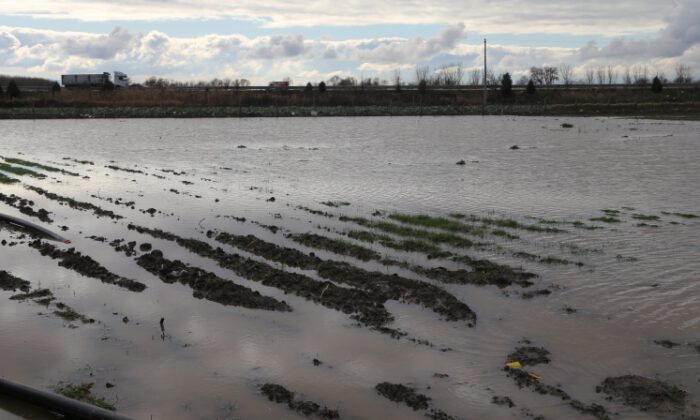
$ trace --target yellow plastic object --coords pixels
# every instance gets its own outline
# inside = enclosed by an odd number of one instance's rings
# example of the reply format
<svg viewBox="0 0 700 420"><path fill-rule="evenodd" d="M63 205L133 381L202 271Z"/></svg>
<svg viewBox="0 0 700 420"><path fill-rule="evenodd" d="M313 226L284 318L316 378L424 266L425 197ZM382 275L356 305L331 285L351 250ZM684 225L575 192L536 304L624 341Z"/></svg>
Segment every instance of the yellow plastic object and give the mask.
<svg viewBox="0 0 700 420"><path fill-rule="evenodd" d="M518 369L522 367L521 363L518 361L512 361L514 362L510 362L506 363L506 366L510 368Z"/></svg>
<svg viewBox="0 0 700 420"><path fill-rule="evenodd" d="M540 376L531 372L528 372L530 376L539 381L543 380L544 379Z"/></svg>

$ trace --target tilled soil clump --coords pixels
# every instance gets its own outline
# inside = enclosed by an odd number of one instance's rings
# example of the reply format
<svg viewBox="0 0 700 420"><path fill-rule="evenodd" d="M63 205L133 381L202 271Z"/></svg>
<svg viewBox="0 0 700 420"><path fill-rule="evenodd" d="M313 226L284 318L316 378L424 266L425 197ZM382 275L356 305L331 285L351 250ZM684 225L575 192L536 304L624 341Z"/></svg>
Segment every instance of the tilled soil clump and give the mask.
<svg viewBox="0 0 700 420"><path fill-rule="evenodd" d="M35 240L28 243L29 246L38 250L42 255L47 256L53 259L59 260L58 265L73 270L85 276L98 279L104 283L114 284L135 292L141 292L146 288L146 284L119 276L111 272L90 257L83 255L72 248L65 250L59 249L52 245L40 240Z"/></svg>
<svg viewBox="0 0 700 420"><path fill-rule="evenodd" d="M30 282L12 275L6 271L0 269L0 289L8 291L15 291L18 289L24 292L28 292L29 290Z"/></svg>
<svg viewBox="0 0 700 420"><path fill-rule="evenodd" d="M262 393L271 401L278 403L286 403L290 409L308 417L315 417L326 420L336 419L340 418L338 410L332 410L325 406L322 407L318 404L312 401L306 401L295 399L295 393L278 384L265 383L261 388Z"/></svg>
<svg viewBox="0 0 700 420"><path fill-rule="evenodd" d="M193 294L196 298L205 299L225 305L240 306L248 308L282 311L291 311L291 307L285 302L262 295L258 292L217 276L213 273L195 267L191 267L178 260L172 261L164 258L161 250L154 250L135 259L138 265L157 276L163 281L167 283L179 282L189 286L194 290Z"/></svg>
<svg viewBox="0 0 700 420"><path fill-rule="evenodd" d="M609 399L620 400L623 404L636 407L643 411L651 411L676 415L680 415L683 411L685 406L686 392L675 386L658 380L635 375L627 375L623 376L606 378L596 389L597 392L603 392L609 395Z"/></svg>
<svg viewBox="0 0 700 420"><path fill-rule="evenodd" d="M52 223L53 221L49 216L50 212L42 208L37 210L33 210L34 202L30 200L22 198L13 194L7 195L0 193L0 201L19 210L23 214L37 218L43 222L48 223Z"/></svg>

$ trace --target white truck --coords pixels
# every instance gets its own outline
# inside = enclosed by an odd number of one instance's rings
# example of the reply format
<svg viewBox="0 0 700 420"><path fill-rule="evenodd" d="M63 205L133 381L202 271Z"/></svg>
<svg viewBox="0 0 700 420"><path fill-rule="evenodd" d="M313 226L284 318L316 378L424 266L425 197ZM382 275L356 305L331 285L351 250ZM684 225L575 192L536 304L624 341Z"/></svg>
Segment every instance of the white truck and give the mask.
<svg viewBox="0 0 700 420"><path fill-rule="evenodd" d="M95 87L99 88L103 87L106 82L110 80L110 72L105 72L100 74L70 74L62 75L61 78L62 84L66 87ZM126 74L115 70L113 84L117 87L123 88L129 86L129 79Z"/></svg>

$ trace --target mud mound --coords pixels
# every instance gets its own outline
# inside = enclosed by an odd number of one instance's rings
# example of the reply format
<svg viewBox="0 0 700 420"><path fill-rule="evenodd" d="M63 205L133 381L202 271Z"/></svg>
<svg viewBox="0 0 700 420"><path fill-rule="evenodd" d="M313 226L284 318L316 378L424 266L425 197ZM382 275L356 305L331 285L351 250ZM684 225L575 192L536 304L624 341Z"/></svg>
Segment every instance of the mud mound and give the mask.
<svg viewBox="0 0 700 420"><path fill-rule="evenodd" d="M18 289L24 292L28 292L29 290L30 282L14 276L4 270L0 270L0 289L8 291L15 291Z"/></svg>
<svg viewBox="0 0 700 420"><path fill-rule="evenodd" d="M524 347L519 347L512 353L507 356L508 362L517 361L522 365L525 366L532 366L543 363L550 363L549 354L551 353L543 347L532 347L526 346Z"/></svg>
<svg viewBox="0 0 700 420"><path fill-rule="evenodd" d="M428 410L430 398L422 394L417 393L414 388L407 387L401 384L392 384L388 382L383 382L376 385L375 388L380 395L392 401L404 403L415 410Z"/></svg>
<svg viewBox="0 0 700 420"><path fill-rule="evenodd" d="M322 407L318 404L312 401L295 400L295 393L278 384L267 383L261 387L262 393L271 401L278 403L286 403L289 408L308 417L314 417L326 420L336 419L340 418L338 410L332 410L326 407Z"/></svg>
<svg viewBox="0 0 700 420"><path fill-rule="evenodd" d="M673 385L668 384L661 381L636 375L627 375L623 376L606 378L595 390L609 395L611 399L620 400L623 404L636 407L644 411L652 411L666 413L679 414L683 411L685 404L686 392Z"/></svg>

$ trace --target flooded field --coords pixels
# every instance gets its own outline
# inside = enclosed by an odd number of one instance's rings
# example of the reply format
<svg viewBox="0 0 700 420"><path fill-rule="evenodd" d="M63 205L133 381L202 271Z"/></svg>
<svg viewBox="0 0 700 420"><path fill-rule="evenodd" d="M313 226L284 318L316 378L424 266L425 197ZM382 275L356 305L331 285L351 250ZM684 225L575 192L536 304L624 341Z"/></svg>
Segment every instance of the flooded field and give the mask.
<svg viewBox="0 0 700 420"><path fill-rule="evenodd" d="M425 117L377 118L85 120L0 121L0 213L37 223L72 242L65 244L0 221L0 377L49 391L86 383L93 398L135 419L325 418L480 419L561 418L692 419L700 413L700 123L604 118ZM0 396L0 418L53 418L48 414Z"/></svg>

